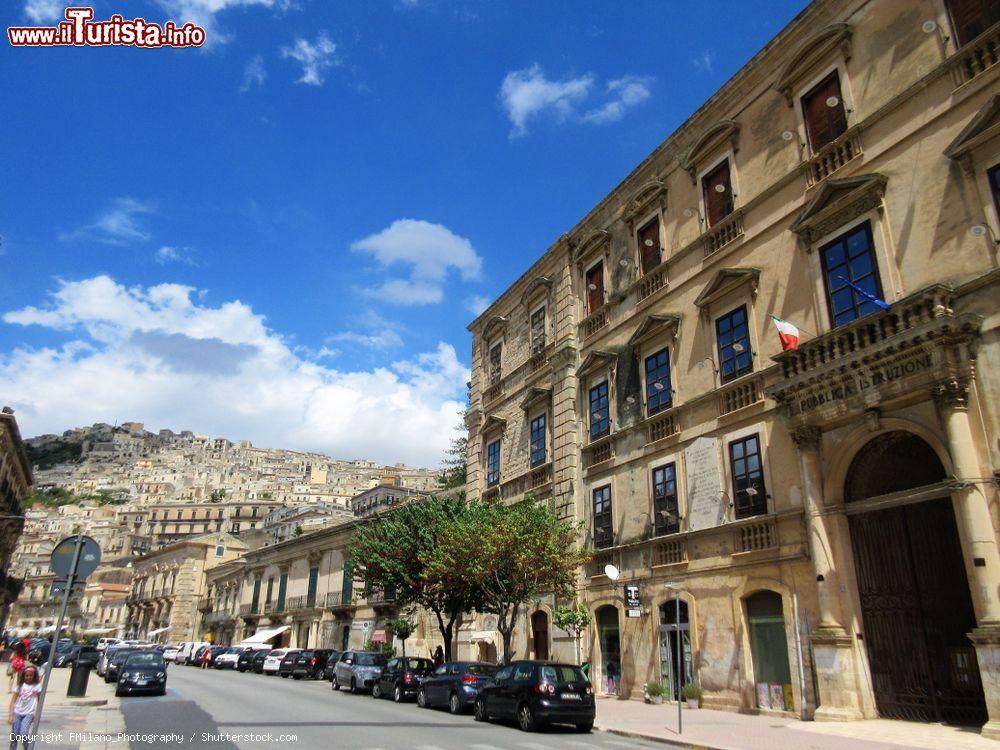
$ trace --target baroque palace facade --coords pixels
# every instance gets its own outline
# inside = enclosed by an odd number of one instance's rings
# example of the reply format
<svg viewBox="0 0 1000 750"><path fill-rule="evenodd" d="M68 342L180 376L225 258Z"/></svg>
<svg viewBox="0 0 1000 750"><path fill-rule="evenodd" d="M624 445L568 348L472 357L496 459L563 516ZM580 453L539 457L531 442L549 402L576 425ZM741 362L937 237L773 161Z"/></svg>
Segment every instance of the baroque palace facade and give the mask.
<svg viewBox="0 0 1000 750"><path fill-rule="evenodd" d="M594 618L582 648L596 686L622 697L640 697L647 681L701 685L706 706L844 720L877 717L984 725L983 734L1000 737L1000 554L997 544L1000 449L1000 64L1000 4L988 0L817 0L799 15L473 322L468 495L515 503L531 493L582 524L582 541L595 555L579 579L579 596ZM552 608L544 602L532 607L519 627L520 654L549 655ZM784 352L772 316L798 326L799 345ZM572 640L551 650L571 659Z"/></svg>

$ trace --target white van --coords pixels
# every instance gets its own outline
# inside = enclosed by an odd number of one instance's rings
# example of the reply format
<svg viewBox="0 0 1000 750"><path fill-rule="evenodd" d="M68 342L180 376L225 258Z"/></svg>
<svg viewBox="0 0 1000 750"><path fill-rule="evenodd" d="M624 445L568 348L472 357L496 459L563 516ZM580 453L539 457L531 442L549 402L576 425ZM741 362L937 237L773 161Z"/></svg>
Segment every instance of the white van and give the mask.
<svg viewBox="0 0 1000 750"><path fill-rule="evenodd" d="M108 646L119 642L119 639L111 637L103 637L98 640L96 647L99 651L104 651Z"/></svg>
<svg viewBox="0 0 1000 750"><path fill-rule="evenodd" d="M198 649L203 646L211 646L206 642L184 642L181 649L178 652L175 658L175 663L180 664L185 664L189 665L193 663L194 656Z"/></svg>

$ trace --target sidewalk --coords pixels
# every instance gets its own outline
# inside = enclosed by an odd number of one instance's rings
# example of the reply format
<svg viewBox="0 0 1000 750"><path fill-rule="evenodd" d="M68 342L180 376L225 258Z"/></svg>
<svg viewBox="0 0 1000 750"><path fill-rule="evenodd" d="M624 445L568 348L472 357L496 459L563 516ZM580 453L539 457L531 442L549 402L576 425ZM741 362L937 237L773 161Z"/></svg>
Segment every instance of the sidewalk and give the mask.
<svg viewBox="0 0 1000 750"><path fill-rule="evenodd" d="M677 703L667 703L657 706L634 701L601 698L597 700L596 728L606 732L658 741L676 747L704 750L862 750L900 750L904 748L927 750L1000 750L1000 743L980 736L977 730L922 723L881 720L850 722L805 722L771 716L759 716L705 709L683 710L683 734L677 735Z"/></svg>
<svg viewBox="0 0 1000 750"><path fill-rule="evenodd" d="M120 708L120 700L114 696L114 686L106 684L93 670L90 675L86 698L71 698L66 696L71 670L67 668L53 670L50 679L37 741L35 747L39 750L128 750L128 742L117 741L119 732L125 732L124 718Z"/></svg>

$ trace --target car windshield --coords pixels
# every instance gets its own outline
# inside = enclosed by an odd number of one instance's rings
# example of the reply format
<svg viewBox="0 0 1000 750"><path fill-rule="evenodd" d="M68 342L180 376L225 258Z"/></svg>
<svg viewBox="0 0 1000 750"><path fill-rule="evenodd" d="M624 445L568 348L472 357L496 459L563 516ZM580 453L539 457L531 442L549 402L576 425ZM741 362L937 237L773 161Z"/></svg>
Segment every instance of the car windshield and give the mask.
<svg viewBox="0 0 1000 750"><path fill-rule="evenodd" d="M433 665L429 659L417 658L407 658L401 660L401 666L405 669L415 671L427 671L431 669Z"/></svg>
<svg viewBox="0 0 1000 750"><path fill-rule="evenodd" d="M543 665L541 668L541 677L544 682L566 683L571 682L587 682L587 678L583 674L579 668L566 665Z"/></svg>
<svg viewBox="0 0 1000 750"><path fill-rule="evenodd" d="M478 676L491 676L495 675L499 668L496 666L481 664L470 664L467 669L468 674Z"/></svg>
<svg viewBox="0 0 1000 750"><path fill-rule="evenodd" d="M226 652L226 653L233 654L237 654L242 653L243 649L239 647L230 647Z"/></svg>
<svg viewBox="0 0 1000 750"><path fill-rule="evenodd" d="M303 651L301 652L300 652L299 656L305 658L312 658L315 654L311 651Z"/></svg>
<svg viewBox="0 0 1000 750"><path fill-rule="evenodd" d="M75 649L79 647L74 644L70 643L66 643L60 642L57 646L57 653L66 653Z"/></svg>
<svg viewBox="0 0 1000 750"><path fill-rule="evenodd" d="M125 663L126 667L155 667L162 668L164 663L160 654L153 652L147 653L137 653L130 655Z"/></svg>
<svg viewBox="0 0 1000 750"><path fill-rule="evenodd" d="M355 664L359 666L381 666L385 664L385 660L383 656L379 654L369 653L358 653L356 656Z"/></svg>
<svg viewBox="0 0 1000 750"><path fill-rule="evenodd" d="M127 650L123 649L114 653L111 658L115 662L121 662L137 651L133 650Z"/></svg>

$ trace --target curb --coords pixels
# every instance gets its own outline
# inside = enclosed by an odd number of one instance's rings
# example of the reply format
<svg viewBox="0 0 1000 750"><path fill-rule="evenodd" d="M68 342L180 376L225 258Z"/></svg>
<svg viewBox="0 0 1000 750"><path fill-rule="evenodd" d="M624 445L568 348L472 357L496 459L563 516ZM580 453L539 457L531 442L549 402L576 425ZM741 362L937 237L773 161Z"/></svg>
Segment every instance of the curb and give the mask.
<svg viewBox="0 0 1000 750"><path fill-rule="evenodd" d="M639 739L654 742L672 747L679 748L686 750L725 750L724 748L717 746L694 743L644 733L635 731L595 726L595 730L605 733L625 737L632 739Z"/></svg>
<svg viewBox="0 0 1000 750"><path fill-rule="evenodd" d="M88 707L103 706L108 703L107 699L97 698L85 698L70 699L59 702L55 702L50 705L53 707Z"/></svg>

